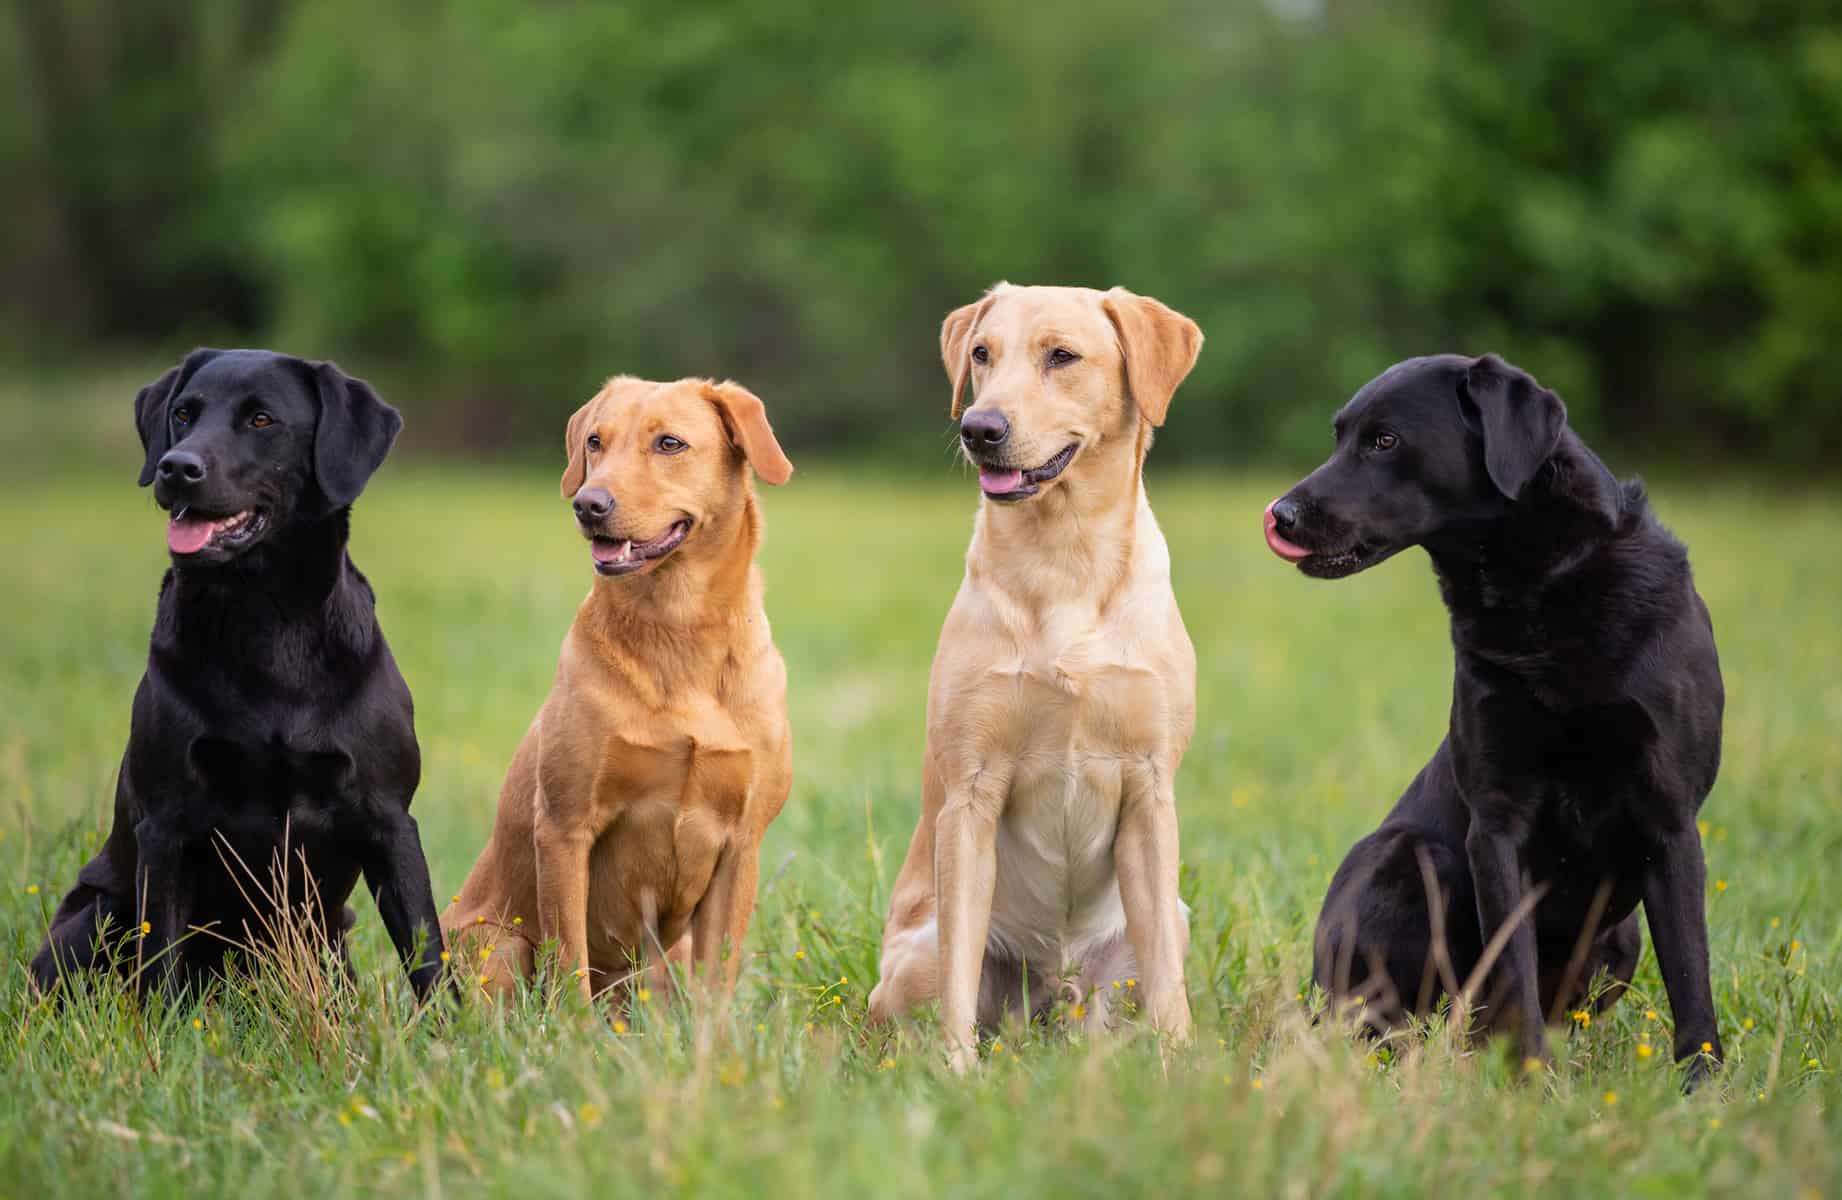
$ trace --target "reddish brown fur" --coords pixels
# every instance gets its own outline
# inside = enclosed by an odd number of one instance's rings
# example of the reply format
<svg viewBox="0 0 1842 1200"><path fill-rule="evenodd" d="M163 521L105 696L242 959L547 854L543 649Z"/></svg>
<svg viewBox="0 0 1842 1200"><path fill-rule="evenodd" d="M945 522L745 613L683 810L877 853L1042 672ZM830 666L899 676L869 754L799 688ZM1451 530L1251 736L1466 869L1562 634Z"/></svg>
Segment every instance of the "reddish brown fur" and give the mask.
<svg viewBox="0 0 1842 1200"><path fill-rule="evenodd" d="M497 994L532 972L537 944L554 938L584 997L622 984L636 962L658 962L665 948L693 959L702 977L722 963L721 982L732 988L754 902L760 839L785 802L792 779L784 664L771 639L755 557L762 521L748 470L778 484L791 474L757 398L736 384L691 379L663 384L622 377L612 380L569 421L565 496L587 486L605 487L615 498L610 535L644 541L691 517L691 532L676 550L634 575L597 578L565 638L553 688L511 763L501 794L494 832L442 923L463 972ZM663 432L687 442L684 452L666 456L653 448ZM585 450L591 432L602 440L599 454Z"/></svg>

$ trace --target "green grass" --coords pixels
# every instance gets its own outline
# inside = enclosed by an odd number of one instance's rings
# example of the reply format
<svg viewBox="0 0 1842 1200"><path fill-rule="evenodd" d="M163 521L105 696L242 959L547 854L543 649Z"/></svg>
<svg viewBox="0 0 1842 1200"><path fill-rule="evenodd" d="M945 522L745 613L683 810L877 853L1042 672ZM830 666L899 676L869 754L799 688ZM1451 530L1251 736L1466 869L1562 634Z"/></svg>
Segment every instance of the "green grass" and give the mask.
<svg viewBox="0 0 1842 1200"><path fill-rule="evenodd" d="M1836 1193L1842 1189L1839 837L1842 788L1842 498L1681 481L1659 487L1661 511L1690 544L1720 640L1729 693L1724 772L1705 810L1715 991L1731 1059L1719 1082L1685 1101L1667 1063L1669 1010L1648 950L1632 997L1586 1028L1557 1034L1553 1076L1521 1082L1502 1052L1410 1038L1382 1057L1302 1018L1310 932L1328 875L1349 843L1374 826L1438 741L1448 705L1450 653L1435 586L1417 553L1339 585L1306 582L1269 557L1256 531L1259 508L1283 480L1226 474L1152 478L1201 668L1198 732L1179 781L1185 896L1195 911L1188 975L1199 1036L1166 1062L1140 1032L1089 1044L1056 1029L1008 1032L971 1079L946 1074L924 1028L888 1038L861 1028L887 890L915 820L926 670L960 571L975 500L970 481L936 464L881 478L813 464L785 490L766 491L768 608L791 675L797 780L766 845L761 899L737 1011L711 1019L653 1000L620 1037L601 1021L538 1003L497 1015L471 1005L444 1028L416 1020L367 896L359 899L361 985L316 1016L267 976L194 1006L137 1008L106 987L59 1011L32 1002L23 974L48 912L103 828L163 559L159 516L125 470L0 491L9 529L0 657L0 1196L229 1193L628 1194L1116 1195L1160 1190L1302 1195ZM503 765L550 683L558 643L590 576L552 476L396 465L384 473L357 512L354 555L378 587L382 622L416 695L426 774L415 807L442 904L485 838Z"/></svg>

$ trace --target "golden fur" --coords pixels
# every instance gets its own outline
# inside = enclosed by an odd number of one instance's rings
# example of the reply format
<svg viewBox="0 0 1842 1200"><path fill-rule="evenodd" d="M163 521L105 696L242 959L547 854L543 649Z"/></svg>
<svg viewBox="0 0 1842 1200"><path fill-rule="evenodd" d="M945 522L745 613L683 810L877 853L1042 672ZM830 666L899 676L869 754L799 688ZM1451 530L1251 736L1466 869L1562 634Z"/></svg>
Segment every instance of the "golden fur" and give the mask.
<svg viewBox="0 0 1842 1200"><path fill-rule="evenodd" d="M502 788L494 830L442 925L461 973L500 994L533 972L537 946L553 938L583 997L620 987L637 963L654 963L683 939L700 976L709 977L722 962L721 983L733 988L755 899L760 840L787 798L792 774L783 661L771 639L755 557L762 525L749 468L769 483L784 483L793 470L775 441L760 400L738 385L693 379L661 384L620 376L609 381L569 422L563 496L606 488L614 509L588 532L613 541L654 539L688 517L692 525L677 549L622 577L597 577L565 638L553 687L513 759ZM667 434L685 444L677 453L659 450Z"/></svg>
<svg viewBox="0 0 1842 1200"><path fill-rule="evenodd" d="M1153 433L1201 347L1197 325L1154 300L1124 291L1001 285L945 318L940 339L956 417L968 381L980 406L1008 416L1008 465L1031 468L1078 444L1066 468L1027 500L981 502L961 587L945 622L930 679L920 819L892 895L871 1018L885 1021L937 996L953 1064L962 1069L971 1061L975 1023L993 1025L1026 994L1039 1013L1062 997L1094 1029L1112 1022L1111 998L1129 995L1162 1033L1183 1040L1191 1027L1183 970L1189 927L1178 894L1178 836L1173 780L1194 726L1195 658L1172 591L1168 550L1145 496L1140 472ZM1079 357L1064 366L1048 358L1058 346Z"/></svg>

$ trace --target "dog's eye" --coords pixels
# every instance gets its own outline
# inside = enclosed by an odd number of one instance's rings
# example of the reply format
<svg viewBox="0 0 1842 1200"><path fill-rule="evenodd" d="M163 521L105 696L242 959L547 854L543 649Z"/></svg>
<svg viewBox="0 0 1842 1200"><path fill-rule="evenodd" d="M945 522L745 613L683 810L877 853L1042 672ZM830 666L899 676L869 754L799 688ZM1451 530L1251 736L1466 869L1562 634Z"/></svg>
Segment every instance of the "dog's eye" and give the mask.
<svg viewBox="0 0 1842 1200"><path fill-rule="evenodd" d="M1374 435L1371 440L1371 449L1380 452L1385 452L1394 449L1398 443L1398 438L1394 434L1387 432L1381 432Z"/></svg>
<svg viewBox="0 0 1842 1200"><path fill-rule="evenodd" d="M586 445L589 452L599 452L602 448L602 442L598 434L592 434L588 437Z"/></svg>
<svg viewBox="0 0 1842 1200"><path fill-rule="evenodd" d="M171 415L173 422L180 425L189 424L194 416L190 407L182 406L173 410Z"/></svg>
<svg viewBox="0 0 1842 1200"><path fill-rule="evenodd" d="M986 346L982 345L977 345L972 348L971 355L972 361L982 365L988 363L989 359L989 352Z"/></svg>
<svg viewBox="0 0 1842 1200"><path fill-rule="evenodd" d="M666 433L655 440L654 447L656 451L663 454L677 454L686 448L686 442Z"/></svg>
<svg viewBox="0 0 1842 1200"><path fill-rule="evenodd" d="M258 411L250 417L249 423L252 428L260 429L268 427L274 423L273 418L266 412Z"/></svg>
<svg viewBox="0 0 1842 1200"><path fill-rule="evenodd" d="M1063 347L1058 346L1051 351L1048 356L1048 362L1050 366L1055 367L1063 366L1078 360L1080 356Z"/></svg>

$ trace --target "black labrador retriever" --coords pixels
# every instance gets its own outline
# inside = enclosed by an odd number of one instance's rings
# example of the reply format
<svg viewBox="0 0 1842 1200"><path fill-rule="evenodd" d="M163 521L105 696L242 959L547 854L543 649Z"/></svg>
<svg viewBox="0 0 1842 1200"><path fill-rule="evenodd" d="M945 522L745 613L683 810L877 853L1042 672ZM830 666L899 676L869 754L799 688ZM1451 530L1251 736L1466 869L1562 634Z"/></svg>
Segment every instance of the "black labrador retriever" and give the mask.
<svg viewBox="0 0 1842 1200"><path fill-rule="evenodd" d="M117 967L147 982L183 987L220 968L229 948L270 942L279 905L311 905L311 923L340 951L353 917L344 904L362 872L419 999L427 997L438 976L441 935L417 828L407 811L421 772L410 697L375 618L373 591L347 555L349 509L402 428L399 413L335 366L262 351L200 349L139 392L134 407L147 458L139 480L170 513L167 535L172 562L161 587L148 665L134 699L130 739L119 771L112 832L60 905L30 971L40 989L50 990L63 972Z"/></svg>
<svg viewBox="0 0 1842 1200"><path fill-rule="evenodd" d="M1562 400L1501 358L1442 355L1402 361L1362 388L1335 418L1336 449L1330 459L1266 510L1268 546L1308 576L1339 579L1416 544L1428 550L1450 617L1456 671L1448 736L1378 829L1355 845L1335 875L1318 924L1313 977L1338 1005L1358 1001L1379 1027L1463 984L1505 922L1517 918L1480 994L1490 1023L1516 1029L1524 1056L1546 1059L1544 1021L1583 1001L1596 971L1612 976L1601 1003L1611 1003L1630 979L1642 946L1634 909L1642 902L1676 1024L1674 1051L1698 1081L1722 1056L1710 986L1702 853L1695 818L1718 773L1724 693L1709 614L1692 581L1686 549L1655 520L1639 482L1620 484L1568 426Z"/></svg>

